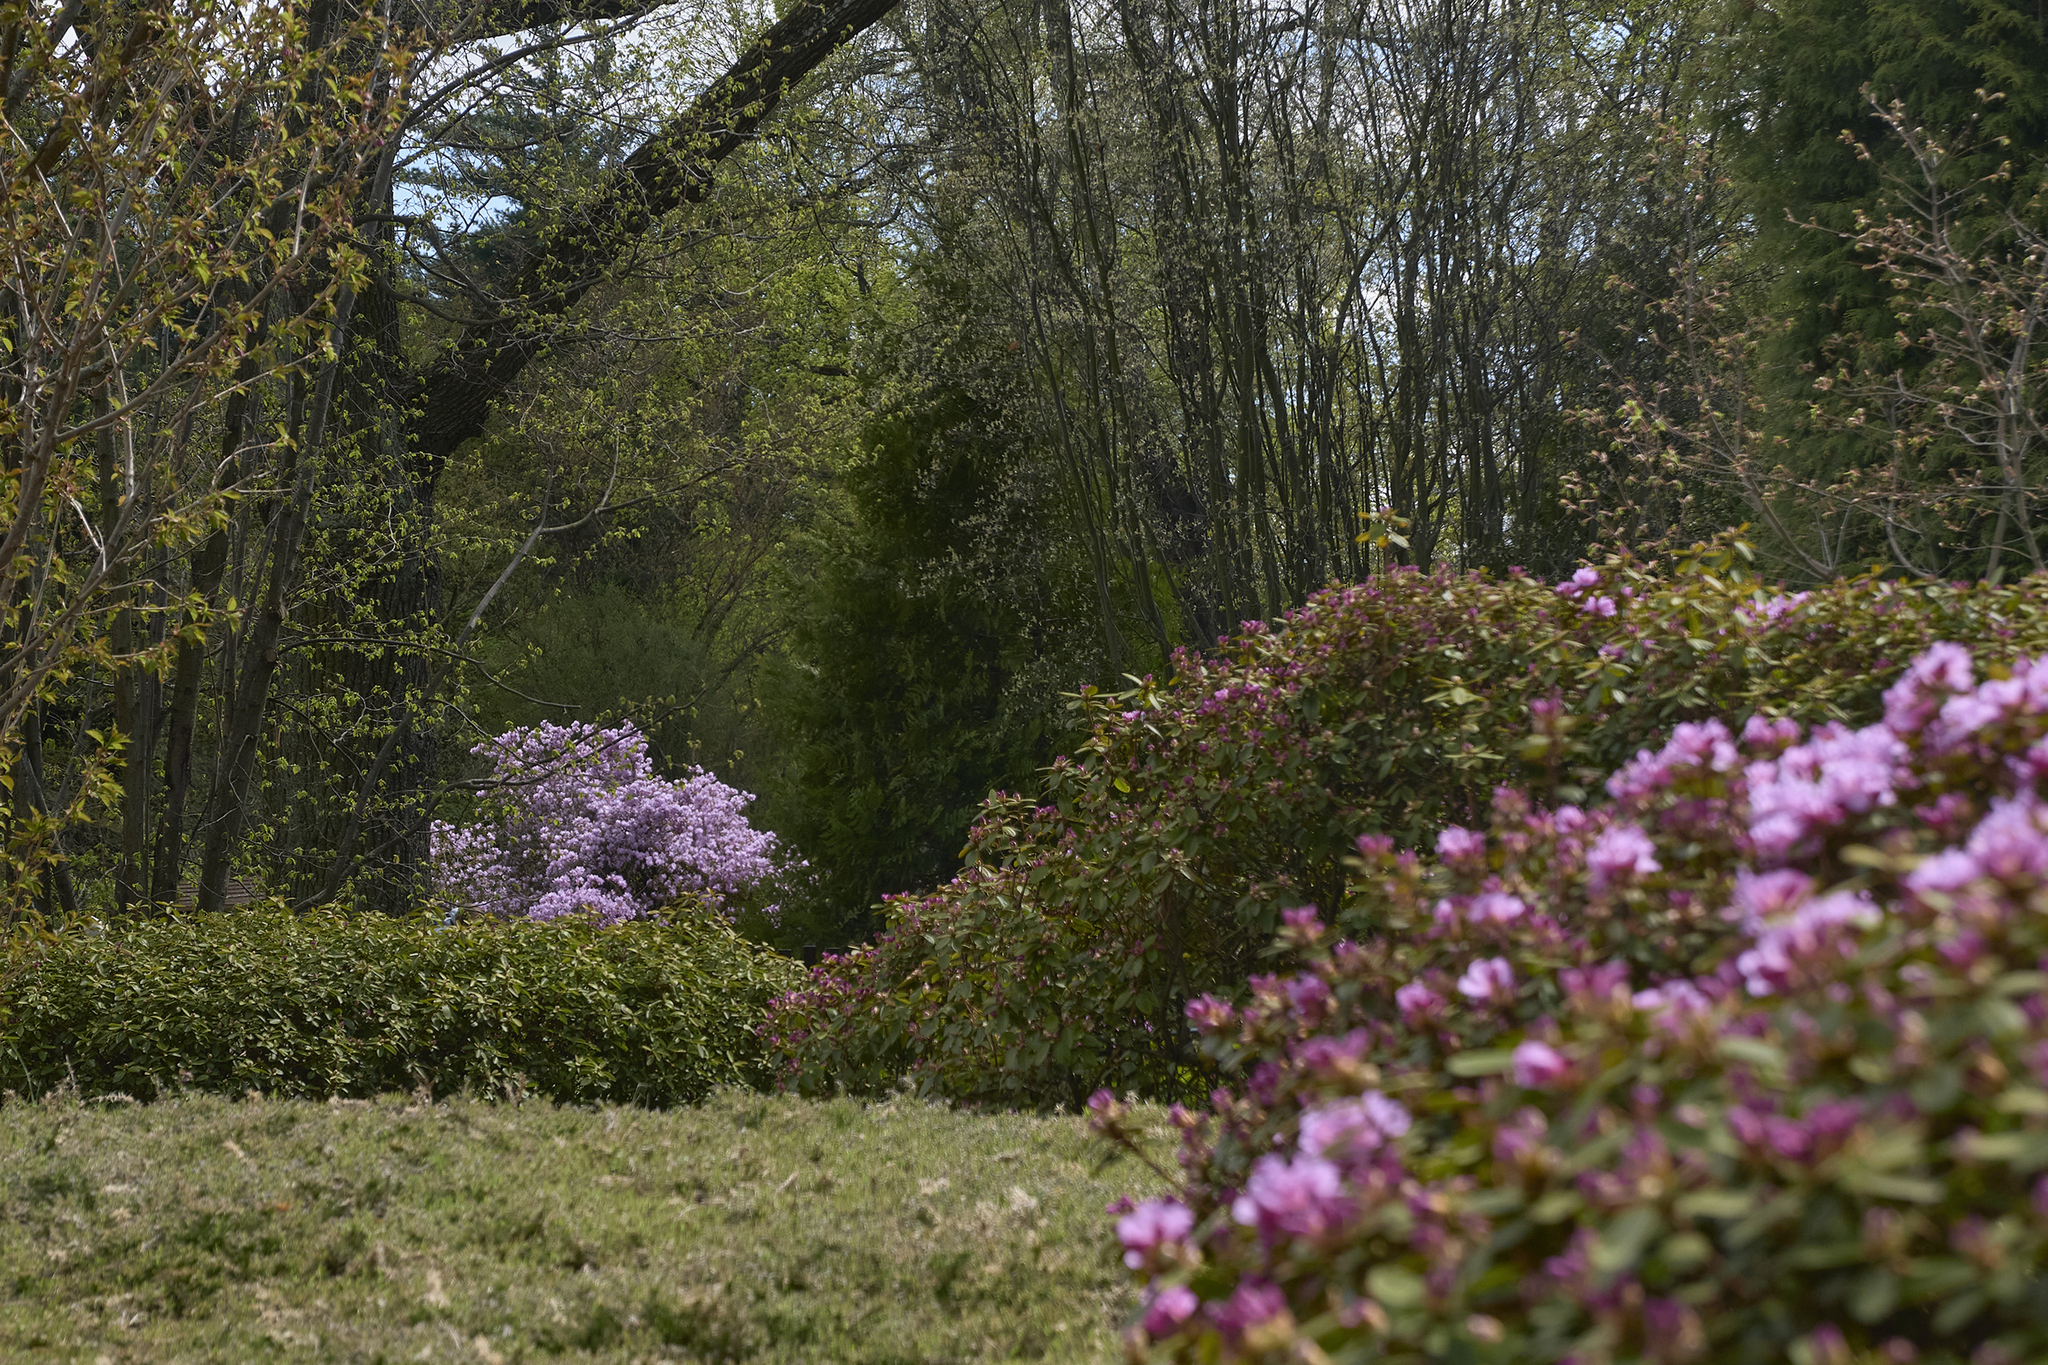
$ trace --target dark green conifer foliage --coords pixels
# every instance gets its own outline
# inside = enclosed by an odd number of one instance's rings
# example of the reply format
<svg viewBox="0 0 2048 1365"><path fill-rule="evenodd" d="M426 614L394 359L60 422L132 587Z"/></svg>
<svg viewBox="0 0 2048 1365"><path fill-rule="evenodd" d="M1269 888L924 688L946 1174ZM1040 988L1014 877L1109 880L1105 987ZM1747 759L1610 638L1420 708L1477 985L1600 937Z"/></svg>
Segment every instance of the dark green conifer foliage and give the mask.
<svg viewBox="0 0 2048 1365"><path fill-rule="evenodd" d="M2009 159L2021 173L2007 191L2016 204L2037 186L2048 144L2048 5L2041 0L1784 0L1749 19L1747 51L1759 96L1755 125L1739 162L1767 255L1786 262L1779 303L1794 325L1792 352L1798 361L1818 359L1827 338L1836 331L1885 338L1896 330L1885 285L1865 258L1839 239L1799 225L1810 221L1836 232L1855 231L1858 211L1875 215L1886 175L1915 179L1911 165L1871 108L1869 97L1902 102L1912 123L1975 149L1954 167L1957 182L1985 175ZM1873 153L1867 162L1840 138L1845 129Z"/></svg>
<svg viewBox="0 0 2048 1365"><path fill-rule="evenodd" d="M994 428L1001 416L958 389L950 388L873 422L846 480L856 514L817 582L803 586L788 660L767 690L768 707L783 744L782 774L767 803L770 823L792 841L819 874L814 905L785 907L805 923L785 923L781 936L838 944L858 938L876 922L871 910L884 894L936 886L957 872L969 825L990 790L1031 791L1054 751L1068 712L1060 693L1091 679L1098 662L1082 567L1060 543L1045 483L1034 476L1030 445Z"/></svg>
<svg viewBox="0 0 2048 1365"><path fill-rule="evenodd" d="M1902 338L1948 325L1938 314L1901 320L1901 296L1870 254L1843 237L1894 212L1903 191L1925 192L1924 173L1873 108L1872 100L1902 106L1907 121L1958 153L1945 167L1945 189L1959 193L1944 209L1959 214L1963 243L1988 239L2003 212L2029 204L2048 169L2048 5L2041 0L1782 0L1751 10L1735 52L1748 67L1755 104L1734 165L1739 186L1756 216L1755 258L1775 272L1765 312L1785 329L1765 346L1764 394L1773 401L1769 427L1789 440L1783 464L1808 488L1844 487L1885 470L1895 459L1890 416L1865 424L1855 413L1867 397L1820 393L1814 377L1844 366L1871 377L1892 374L1914 386L1929 358ZM1988 571L1981 529L1965 522L1925 550L1942 576L1973 577ZM1833 559L1844 565L1892 560L1881 524L1868 517L1838 519ZM1908 478L1924 489L1973 480L1976 458L1939 440L1919 455ZM1796 529L1827 505L1824 497L1808 507L1780 506L1778 514ZM1986 182L2003 164L2012 167L2008 179Z"/></svg>

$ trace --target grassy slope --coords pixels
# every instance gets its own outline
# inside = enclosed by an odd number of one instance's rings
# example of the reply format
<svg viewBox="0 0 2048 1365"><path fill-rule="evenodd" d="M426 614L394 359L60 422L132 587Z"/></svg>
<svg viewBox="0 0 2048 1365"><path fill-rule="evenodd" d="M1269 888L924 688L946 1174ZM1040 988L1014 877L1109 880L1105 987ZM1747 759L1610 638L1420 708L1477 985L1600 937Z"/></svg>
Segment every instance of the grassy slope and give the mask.
<svg viewBox="0 0 2048 1365"><path fill-rule="evenodd" d="M816 1103L726 1092L699 1109L668 1112L409 1100L321 1104L191 1096L145 1106L10 1102L0 1109L0 1359L164 1362L269 1359L356 1361L687 1360L902 1362L1113 1359L1116 1326L1131 1307L1101 1213L1107 1199L1146 1188L1146 1175L1128 1163L1097 1173L1094 1149L1074 1118L966 1115L910 1101Z"/></svg>

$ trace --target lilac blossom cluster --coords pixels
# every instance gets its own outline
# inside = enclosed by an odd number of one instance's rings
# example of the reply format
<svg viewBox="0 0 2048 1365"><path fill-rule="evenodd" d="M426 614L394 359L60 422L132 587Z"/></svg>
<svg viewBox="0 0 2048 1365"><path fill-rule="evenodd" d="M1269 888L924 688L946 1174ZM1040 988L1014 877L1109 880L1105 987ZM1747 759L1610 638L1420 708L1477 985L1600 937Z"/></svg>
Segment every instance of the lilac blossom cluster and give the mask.
<svg viewBox="0 0 2048 1365"><path fill-rule="evenodd" d="M743 811L753 798L697 768L681 783L656 777L644 737L630 722L609 730L579 723L562 726L546 724L506 732L472 751L493 761L492 780L474 824L434 823L433 853L442 894L461 905L491 916L541 921L586 914L607 925L647 916L685 896L696 894L715 904L770 875L775 836L749 826Z"/></svg>
<svg viewBox="0 0 2048 1365"><path fill-rule="evenodd" d="M1335 928L1310 907L1288 912L1280 941L1303 969L1253 980L1246 1004L1205 995L1186 1010L1208 1056L1237 1079L1201 1110L1172 1109L1182 1140L1171 1195L1114 1210L1126 1263L1145 1290L1132 1358L1245 1361L1402 1358L1545 1362L1799 1361L1807 1365L2008 1364L2048 1358L2048 1323L2036 1309L2048 1254L2048 832L2048 660L2020 659L1980 680L1968 650L1942 643L1917 656L1884 695L1884 719L1870 726L1802 728L1770 717L1688 723L1611 775L1603 803L1545 809L1517 790L1497 791L1490 829L1448 828L1430 858L1365 837ZM1104 1091L1090 1105L1099 1131L1144 1156L1125 1108Z"/></svg>

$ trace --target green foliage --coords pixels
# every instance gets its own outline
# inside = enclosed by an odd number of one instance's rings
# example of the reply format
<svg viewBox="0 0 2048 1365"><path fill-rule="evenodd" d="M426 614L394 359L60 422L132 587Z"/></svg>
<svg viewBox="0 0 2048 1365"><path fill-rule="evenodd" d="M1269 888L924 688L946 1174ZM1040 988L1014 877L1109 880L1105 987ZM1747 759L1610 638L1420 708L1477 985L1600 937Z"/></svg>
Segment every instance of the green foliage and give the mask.
<svg viewBox="0 0 2048 1365"><path fill-rule="evenodd" d="M22 947L0 989L0 1075L8 1087L36 1095L73 1082L86 1095L121 1093L142 1097L182 1088L317 1097L427 1088L434 1093L528 1091L567 1103L677 1104L700 1100L716 1086L755 1083L765 1074L755 1027L767 1000L795 980L793 964L753 948L716 918L687 906L672 923L636 922L601 930L583 922L437 924L429 921L303 916L267 909L204 916L117 922L111 930L78 928Z"/></svg>
<svg viewBox="0 0 2048 1365"><path fill-rule="evenodd" d="M1759 86L1760 115L1738 158L1739 173L1753 200L1762 241L1786 266L1776 307L1794 322L1797 353L1813 359L1825 337L1838 330L1889 338L1895 330L1889 288L1844 240L1798 229L1793 222L1814 221L1833 232L1854 233L1858 211L1876 216L1881 182L1887 172L1913 179L1911 164L1869 103L1902 101L1912 122L1953 138L1976 122L1973 154L1954 167L1958 183L1984 175L2005 159L2034 164L2048 147L2048 34L2038 14L2001 0L1798 0L1754 12L1745 29L1744 63ZM1875 155L1867 161L1841 139L1845 130ZM2003 96L1986 106L1979 92Z"/></svg>
<svg viewBox="0 0 2048 1365"><path fill-rule="evenodd" d="M819 580L802 595L787 662L766 698L784 750L784 773L769 795L767 819L821 870L806 932L827 943L846 943L866 930L870 908L885 894L937 885L956 872L974 815L993 789L1027 790L1067 717L1058 695L1093 673L1097 655L1086 600L1085 569L1062 552L1044 493L1029 482L1030 452L1006 439L960 390L947 390L873 422L846 480L857 520L845 542L827 553Z"/></svg>
<svg viewBox="0 0 2048 1365"><path fill-rule="evenodd" d="M1768 435L1782 444L1758 452L1748 485L1803 487L1799 496L1777 498L1774 531L1835 565L1889 559L1947 577L1998 577L1999 551L1983 543L2005 529L2005 506L1967 506L1967 491L2011 485L2024 500L2026 479L2007 467L1989 475L1995 451L1943 431L1926 449L1904 440L1919 408L1949 412L1952 395L1937 395L1934 337L1962 333L1997 352L2020 318L1983 288L1985 279L2023 254L1997 238L2013 213L2041 225L2039 192L2048 182L2048 35L2037 8L1998 0L1800 0L1754 11L1736 47L1757 86L1754 124L1736 137L1732 168L1757 223L1750 257L1770 274L1756 400L1742 421L1753 444ZM1893 219L1938 228L1943 245L1959 252L1930 273L1873 249L1867 228ZM1907 129L1953 153L1921 164L1871 101L1898 107ZM1942 516L1906 511L1947 497ZM2024 359L2011 375L2024 383Z"/></svg>
<svg viewBox="0 0 2048 1365"><path fill-rule="evenodd" d="M630 719L648 736L659 772L674 779L693 763L709 767L742 783L747 758L765 738L757 719L730 687L731 672L691 630L680 608L651 591L605 582L587 589L568 587L486 643L477 653L487 665L503 663L497 677L513 680L519 691L481 688L473 716L479 729L490 734L546 721L561 724L574 719L604 726Z"/></svg>
<svg viewBox="0 0 2048 1365"><path fill-rule="evenodd" d="M1002 1103L1071 1103L1099 1085L1169 1097L1206 1089L1200 1061L1187 1051L1181 1003L1202 990L1235 991L1258 966L1283 906L1339 903L1353 840L1368 832L1420 845L1446 824L1483 817L1497 784L1518 783L1546 802L1583 800L1597 780L1679 721L1760 712L1807 722L1871 720L1889 679L1918 651L1941 639L1972 641L1986 662L2048 648L2048 608L2039 579L2008 588L1848 579L1795 599L1774 595L1725 547L1693 556L1664 577L1615 559L1594 587L1572 598L1532 579L1404 573L1327 591L1275 630L1251 629L1209 660L1183 656L1174 682L1085 700L1095 729L1075 758L1055 761L1038 799L992 799L969 844L967 870L934 895L898 900L877 943L825 964L805 990L777 1005L770 1026L788 1083L804 1091L882 1088L906 1073L931 1092Z"/></svg>

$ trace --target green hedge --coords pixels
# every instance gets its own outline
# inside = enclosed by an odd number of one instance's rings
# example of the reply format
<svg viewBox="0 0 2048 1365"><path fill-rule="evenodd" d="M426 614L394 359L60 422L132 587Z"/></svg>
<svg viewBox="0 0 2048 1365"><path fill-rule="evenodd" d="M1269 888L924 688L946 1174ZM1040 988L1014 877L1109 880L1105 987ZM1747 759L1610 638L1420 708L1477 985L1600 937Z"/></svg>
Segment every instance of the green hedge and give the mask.
<svg viewBox="0 0 2048 1365"><path fill-rule="evenodd" d="M140 1099L178 1088L310 1097L404 1091L503 1093L515 1086L566 1103L620 1102L659 1106L696 1101L719 1085L757 1085L764 1080L763 1050L755 1031L769 998L792 987L801 969L755 948L714 917L694 914L672 925L640 921L602 930L578 922L441 924L425 920L353 919L263 909L122 923L102 932L65 931L21 953L0 983L0 1086L35 1095L74 1081L84 1095L120 1092Z"/></svg>
<svg viewBox="0 0 2048 1365"><path fill-rule="evenodd" d="M1660 573L1614 558L1580 585L1449 572L1400 573L1325 592L1272 628L1254 623L1210 657L1180 656L1173 682L1084 699L1094 731L1074 757L1056 760L1036 798L993 797L971 835L963 874L929 895L896 899L877 943L829 962L772 1012L769 1028L788 1085L807 1093L882 1090L907 1074L930 1093L999 1104L1076 1103L1099 1085L1171 1099L1202 1095L1210 1084L1181 1016L1184 1001L1204 991L1236 996L1264 962L1283 908L1343 903L1354 840L1371 832L1425 848L1446 824L1485 821L1497 785L1517 785L1547 804L1586 801L1610 772L1682 721L1759 712L1811 724L1869 722L1905 661L1940 639L1971 643L1985 663L2048 651L2048 577L2000 586L1855 578L1791 596L1745 572L1741 546L1721 542Z"/></svg>

